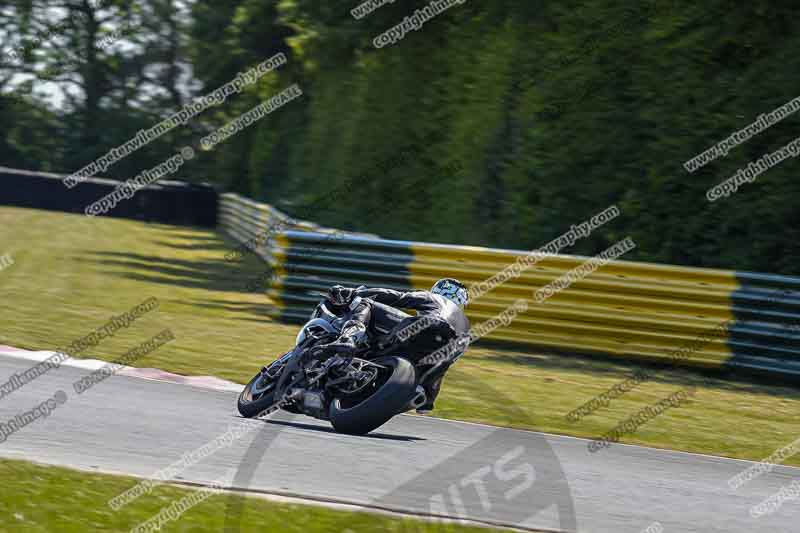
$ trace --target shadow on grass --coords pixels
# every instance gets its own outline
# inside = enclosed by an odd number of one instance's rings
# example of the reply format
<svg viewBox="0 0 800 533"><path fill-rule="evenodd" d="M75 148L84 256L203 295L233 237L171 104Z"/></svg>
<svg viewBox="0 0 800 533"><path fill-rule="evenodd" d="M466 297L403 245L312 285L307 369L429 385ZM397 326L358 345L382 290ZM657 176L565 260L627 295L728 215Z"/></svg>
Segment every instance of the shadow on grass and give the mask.
<svg viewBox="0 0 800 533"><path fill-rule="evenodd" d="M222 300L209 300L205 301L201 301L187 302L193 305L202 306L206 308L215 309L223 311L238 313L251 314L255 316L267 315L274 307L269 304L259 304L247 302L234 302ZM264 320L253 318L237 317L238 320L255 321L260 322Z"/></svg>
<svg viewBox="0 0 800 533"><path fill-rule="evenodd" d="M114 251L91 252L85 257L73 258L78 262L101 265L112 268L105 270L106 274L147 283L154 283L218 291L246 293L248 281L258 274L259 264L250 265L246 263L227 261L222 258L196 260L173 257L166 255L147 255L139 253ZM212 245L220 250L228 249L221 245Z"/></svg>
<svg viewBox="0 0 800 533"><path fill-rule="evenodd" d="M207 241L217 243L222 243L227 241L217 234L209 234L207 229L200 229L196 232L189 232L185 229L167 225L158 225L157 227L164 228L162 234L172 238L184 239L197 242L202 241Z"/></svg>
<svg viewBox="0 0 800 533"><path fill-rule="evenodd" d="M197 239L201 242L183 243L178 243L166 241L154 241L154 244L179 250L187 250L191 251L204 250L218 252L226 252L233 251L232 247L226 245L223 241L211 239Z"/></svg>

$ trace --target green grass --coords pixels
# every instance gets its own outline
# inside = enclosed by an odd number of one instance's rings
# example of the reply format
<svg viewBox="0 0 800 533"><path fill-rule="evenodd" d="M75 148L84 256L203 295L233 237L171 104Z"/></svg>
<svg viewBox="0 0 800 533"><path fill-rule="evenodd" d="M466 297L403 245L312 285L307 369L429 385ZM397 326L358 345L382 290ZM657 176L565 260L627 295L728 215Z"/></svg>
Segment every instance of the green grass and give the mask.
<svg viewBox="0 0 800 533"><path fill-rule="evenodd" d="M40 532L83 533L96 531L113 532L129 532L194 490L167 485L160 486L116 512L107 505L107 501L138 483L135 478L81 472L57 467L47 467L21 461L0 460L0 476L3 480L3 495L0 499L0 532L36 533ZM501 530L430 522L362 512L346 512L317 506L279 503L260 498L226 494L215 494L193 507L160 530L166 532L225 531L228 506L236 510L230 513L232 522L241 524L240 532L322 533L348 531L355 533L392 532L419 533L464 533L497 532Z"/></svg>
<svg viewBox="0 0 800 533"><path fill-rule="evenodd" d="M160 306L129 326L80 356L113 359L167 327L173 331L176 339L139 362L139 366L157 367L185 374L211 374L241 382L257 372L264 360L287 350L293 344L297 327L272 322L264 316L269 305L263 294L243 292L242 286L266 270L252 255L244 263L226 262L223 255L231 249L214 232L107 218L90 219L84 216L14 208L0 208L0 254L9 252L16 263L0 273L0 308L5 319L0 336L0 343L31 349L54 349L65 346L151 296L159 298Z"/></svg>
<svg viewBox="0 0 800 533"><path fill-rule="evenodd" d="M564 415L631 375L631 366L560 356L533 355L529 353L477 350L475 354L469 352L448 374L435 412L437 416L588 438L598 438L648 405L652 405L685 387L695 385L698 391L693 399L679 408L669 409L619 442L759 461L798 438L797 414L800 407L800 394L797 389L731 381L698 375L689 371L658 371L657 378L612 401L610 405L576 422L569 422ZM788 459L784 464L800 466L799 455ZM513 410L507 407L508 401L514 405Z"/></svg>
<svg viewBox="0 0 800 533"><path fill-rule="evenodd" d="M263 295L243 292L244 284L264 273L264 266L252 256L241 262L225 262L224 255L234 244L212 231L14 208L0 208L0 255L10 252L16 263L0 273L0 312L3 319L0 343L31 349L55 349L91 332L113 315L127 310L150 296L158 297L162 306L81 356L112 360L168 326L177 338L136 363L184 374L217 376L244 383L264 364L291 347L297 327L271 321L266 315L269 303ZM759 460L797 439L796 413L800 411L800 391L793 388L701 377L689 371L660 371L655 379L612 402L610 406L572 424L564 415L629 375L636 365L584 358L474 347L447 375L435 416L585 437L599 437L630 416L685 386L697 384L697 395L690 404L666 412L624 438L622 442L754 460ZM786 463L800 466L800 457L791 457Z"/></svg>

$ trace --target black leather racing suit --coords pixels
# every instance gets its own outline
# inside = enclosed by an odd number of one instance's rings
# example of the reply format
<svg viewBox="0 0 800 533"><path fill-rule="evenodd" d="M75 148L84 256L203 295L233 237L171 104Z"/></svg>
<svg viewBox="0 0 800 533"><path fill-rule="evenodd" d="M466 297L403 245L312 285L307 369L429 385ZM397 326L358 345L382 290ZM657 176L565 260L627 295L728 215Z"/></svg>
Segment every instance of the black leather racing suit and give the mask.
<svg viewBox="0 0 800 533"><path fill-rule="evenodd" d="M337 343L339 354L346 354L348 345L353 347L368 341L382 355L397 355L407 358L418 367L419 382L426 389L430 409L439 391L444 374L451 364L462 355L468 345L470 324L462 309L450 300L428 291L402 292L390 289L376 288L363 288L355 291L353 300L342 318L344 322L340 339ZM426 356L435 352L438 356L434 362L424 362ZM415 316L401 310L408 309L418 312Z"/></svg>
<svg viewBox="0 0 800 533"><path fill-rule="evenodd" d="M383 344L395 344L395 349L405 351L404 356L415 362L454 339L467 336L470 326L469 321L461 308L446 298L428 291L401 292L389 289L371 288L357 290L355 295L372 301L368 327L368 332L382 336L378 337ZM396 313L403 308L416 311L416 317L404 313Z"/></svg>

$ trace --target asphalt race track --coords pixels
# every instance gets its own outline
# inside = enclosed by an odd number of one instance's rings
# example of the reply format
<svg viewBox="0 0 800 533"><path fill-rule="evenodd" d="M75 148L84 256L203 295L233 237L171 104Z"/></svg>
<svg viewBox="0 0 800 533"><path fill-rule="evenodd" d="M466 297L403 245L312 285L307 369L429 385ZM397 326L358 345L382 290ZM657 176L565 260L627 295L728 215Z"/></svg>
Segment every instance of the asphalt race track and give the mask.
<svg viewBox="0 0 800 533"><path fill-rule="evenodd" d="M800 518L799 501L787 501L775 512L755 519L749 509L800 477L800 468L778 467L733 492L726 480L750 466L748 462L622 445L589 454L586 440L411 416L399 416L367 438L334 434L327 423L283 413L268 421L245 421L254 430L180 473L177 481L205 484L221 479L232 479L233 488L408 512L470 518L479 522L552 530L603 533L639 533L657 520L666 532L795 532ZM148 477L225 432L230 424L242 421L235 409L236 393L125 376L113 376L78 396L71 385L90 371L65 365L46 374L0 400L0 422L5 422L64 390L68 399L46 418L37 420L8 437L0 446L1 456L97 471ZM0 355L0 382L33 366L31 361Z"/></svg>

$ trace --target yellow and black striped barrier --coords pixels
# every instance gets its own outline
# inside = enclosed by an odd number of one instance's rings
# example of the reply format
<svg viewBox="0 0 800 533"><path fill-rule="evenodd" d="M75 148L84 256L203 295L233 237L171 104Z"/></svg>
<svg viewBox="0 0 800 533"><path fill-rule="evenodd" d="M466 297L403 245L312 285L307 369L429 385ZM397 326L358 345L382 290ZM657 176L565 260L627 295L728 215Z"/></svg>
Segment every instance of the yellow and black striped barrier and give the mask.
<svg viewBox="0 0 800 533"><path fill-rule="evenodd" d="M494 318L522 297L528 301L528 309L512 322L491 332L486 338L568 353L592 354L697 367L743 369L800 378L800 278L622 261L613 261L540 303L534 297L535 292L590 259L578 256L550 255L475 299L466 310L473 325ZM392 287L400 290L428 289L441 277L456 277L472 288L491 278L529 252L378 239L335 232L291 231L278 232L269 248L267 260L273 265L272 282L266 289L282 320L304 321L319 298L311 293L335 284ZM248 235L252 232L231 225L230 234Z"/></svg>

